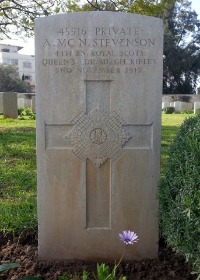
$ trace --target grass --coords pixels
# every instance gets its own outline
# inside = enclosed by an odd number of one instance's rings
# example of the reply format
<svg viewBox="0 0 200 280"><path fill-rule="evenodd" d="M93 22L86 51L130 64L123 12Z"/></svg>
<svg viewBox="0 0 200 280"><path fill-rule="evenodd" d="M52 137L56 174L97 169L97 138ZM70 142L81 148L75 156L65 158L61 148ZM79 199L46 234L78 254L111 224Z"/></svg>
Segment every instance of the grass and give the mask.
<svg viewBox="0 0 200 280"><path fill-rule="evenodd" d="M5 231L20 231L25 228L36 228L37 224L36 211L36 158L35 154L36 150L35 146L35 121L28 121L5 119L0 119L0 230Z"/></svg>
<svg viewBox="0 0 200 280"><path fill-rule="evenodd" d="M0 115L0 231L7 231L16 232L27 228L29 229L33 229L37 228L36 203L36 156L35 133L35 120L21 120L3 119ZM163 174L166 162L167 162L167 151L180 125L188 115L180 114L172 115L162 114L162 126L161 159L161 175Z"/></svg>
<svg viewBox="0 0 200 280"><path fill-rule="evenodd" d="M168 151L171 144L180 126L187 117L189 117L189 115L187 114L162 114L162 123L161 142L161 176L163 176L165 171L165 167L167 162L168 156Z"/></svg>

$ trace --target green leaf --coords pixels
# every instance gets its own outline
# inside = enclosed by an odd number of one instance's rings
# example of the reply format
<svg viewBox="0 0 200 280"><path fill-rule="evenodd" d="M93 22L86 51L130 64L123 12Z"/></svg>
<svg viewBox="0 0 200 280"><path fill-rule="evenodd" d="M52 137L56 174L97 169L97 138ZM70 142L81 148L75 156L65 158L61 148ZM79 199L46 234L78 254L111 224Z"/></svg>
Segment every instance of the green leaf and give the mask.
<svg viewBox="0 0 200 280"><path fill-rule="evenodd" d="M1 272L12 269L20 267L20 265L16 263L4 263L6 264L1 264L0 267L0 272Z"/></svg>
<svg viewBox="0 0 200 280"><path fill-rule="evenodd" d="M83 273L82 280L87 280L88 279L88 275L89 275L87 271L84 270Z"/></svg>

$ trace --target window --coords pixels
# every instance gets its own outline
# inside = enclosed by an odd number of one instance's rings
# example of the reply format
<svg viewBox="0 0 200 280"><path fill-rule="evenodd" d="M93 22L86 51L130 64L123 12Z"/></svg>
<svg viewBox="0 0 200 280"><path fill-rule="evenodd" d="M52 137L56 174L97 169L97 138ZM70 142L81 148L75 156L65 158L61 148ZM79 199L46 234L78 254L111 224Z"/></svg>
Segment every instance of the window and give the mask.
<svg viewBox="0 0 200 280"><path fill-rule="evenodd" d="M30 81L31 80L31 76L29 75L24 75L24 80L29 80Z"/></svg>
<svg viewBox="0 0 200 280"><path fill-rule="evenodd" d="M17 59L4 58L3 57L2 64L8 65L12 64L10 65L16 65L17 67L18 63L18 60Z"/></svg>
<svg viewBox="0 0 200 280"><path fill-rule="evenodd" d="M10 52L10 50L8 49L1 49L1 52Z"/></svg>
<svg viewBox="0 0 200 280"><path fill-rule="evenodd" d="M10 63L10 59L8 58L3 58L2 60L2 64L9 65Z"/></svg>
<svg viewBox="0 0 200 280"><path fill-rule="evenodd" d="M27 61L23 62L23 67L26 68L32 68L32 66L31 62Z"/></svg>
<svg viewBox="0 0 200 280"><path fill-rule="evenodd" d="M11 59L11 64L14 65L18 65L18 60L16 59Z"/></svg>

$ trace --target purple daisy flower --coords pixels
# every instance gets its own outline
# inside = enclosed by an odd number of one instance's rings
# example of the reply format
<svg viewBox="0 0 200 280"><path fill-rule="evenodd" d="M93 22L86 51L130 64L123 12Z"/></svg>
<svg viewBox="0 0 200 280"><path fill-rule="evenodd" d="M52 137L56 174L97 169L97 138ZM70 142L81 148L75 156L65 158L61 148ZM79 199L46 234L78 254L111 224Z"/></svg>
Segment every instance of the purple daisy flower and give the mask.
<svg viewBox="0 0 200 280"><path fill-rule="evenodd" d="M127 245L132 244L138 242L138 240L139 240L137 235L135 235L137 234L129 230L127 231L122 231L121 235L120 233L119 235L120 239Z"/></svg>

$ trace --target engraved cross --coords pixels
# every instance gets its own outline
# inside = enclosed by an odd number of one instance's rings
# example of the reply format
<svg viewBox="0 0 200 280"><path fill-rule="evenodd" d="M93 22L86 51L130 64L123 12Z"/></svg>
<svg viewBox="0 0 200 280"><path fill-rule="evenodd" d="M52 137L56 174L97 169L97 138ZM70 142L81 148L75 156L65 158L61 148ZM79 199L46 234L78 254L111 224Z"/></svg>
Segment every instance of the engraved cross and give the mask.
<svg viewBox="0 0 200 280"><path fill-rule="evenodd" d="M86 228L90 229L111 228L111 192L112 180L111 175L112 161L117 159L120 156L128 149L152 149L152 125L141 125L125 124L124 120L115 112L111 112L110 95L111 80L105 80L103 81L86 81L86 113L82 112L69 124L46 125L46 149L70 149L80 160L86 164Z"/></svg>

